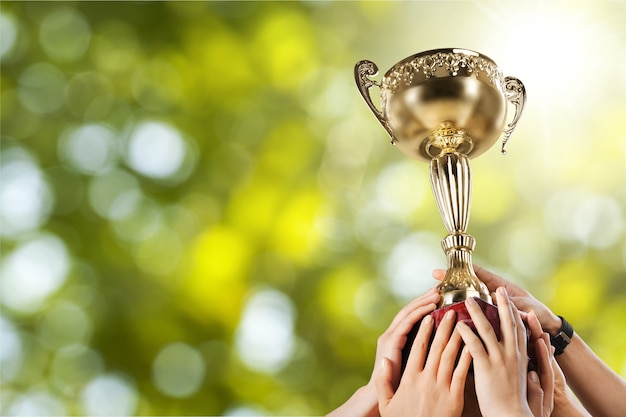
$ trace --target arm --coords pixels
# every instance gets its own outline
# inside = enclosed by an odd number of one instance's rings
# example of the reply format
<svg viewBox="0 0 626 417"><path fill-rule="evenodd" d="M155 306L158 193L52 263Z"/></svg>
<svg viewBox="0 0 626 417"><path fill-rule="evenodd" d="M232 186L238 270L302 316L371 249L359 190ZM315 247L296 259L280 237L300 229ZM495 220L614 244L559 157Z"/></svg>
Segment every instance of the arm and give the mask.
<svg viewBox="0 0 626 417"><path fill-rule="evenodd" d="M326 417L379 417L378 406L375 389L373 385L368 384L360 388L343 404L336 409L329 413Z"/></svg>
<svg viewBox="0 0 626 417"><path fill-rule="evenodd" d="M568 384L586 409L595 417L609 417L618 415L621 411L626 409L626 382L607 366L585 343L575 332L571 342L561 355L556 356L559 365L565 376ZM522 311L534 311L545 331L554 336L558 333L561 327L561 319L557 316L546 306L525 290L497 275L474 264L474 268L480 280L484 282L490 291L494 291L497 287L502 286L506 288L514 304ZM437 279L443 279L444 271L436 270L432 275Z"/></svg>
<svg viewBox="0 0 626 417"><path fill-rule="evenodd" d="M387 371L382 368L381 364L387 362L391 371L390 379L393 386L397 387L399 382L402 357L402 350L407 341L407 335L415 324L435 309L440 296L436 290L432 289L414 300L402 309L395 317L387 330L378 338L374 370L370 380L367 385L360 388L341 406L327 415L327 417L379 417L379 409L375 383L381 373Z"/></svg>
<svg viewBox="0 0 626 417"><path fill-rule="evenodd" d="M571 342L567 347L556 359L566 378L568 384L589 413L595 417L608 417L621 415L626 409L626 383L597 356L575 332Z"/></svg>

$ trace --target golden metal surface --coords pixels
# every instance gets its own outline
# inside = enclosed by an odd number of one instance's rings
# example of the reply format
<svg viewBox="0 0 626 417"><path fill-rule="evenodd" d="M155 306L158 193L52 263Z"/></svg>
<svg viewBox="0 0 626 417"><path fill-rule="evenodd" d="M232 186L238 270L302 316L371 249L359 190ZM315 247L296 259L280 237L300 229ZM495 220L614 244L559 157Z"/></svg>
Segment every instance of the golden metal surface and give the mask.
<svg viewBox="0 0 626 417"><path fill-rule="evenodd" d="M442 296L441 307L476 296L490 303L491 298L485 284L478 279L473 270L471 257L475 246L475 239L466 233L471 205L471 170L469 159L478 156L488 149L502 136L502 153L520 117L526 98L524 86L516 77L504 77L492 59L473 51L462 49L439 49L419 53L400 61L385 73L381 83L369 78L378 74L378 67L371 61L359 61L355 67L355 79L360 92L370 109L391 137L394 145L411 157L431 162L431 183L438 209L449 235L441 242L448 261L448 272L439 287ZM370 88L375 86L380 89L380 111L370 97ZM516 107L512 119L507 125L507 102Z"/></svg>
<svg viewBox="0 0 626 417"><path fill-rule="evenodd" d="M473 148L466 154L471 158L476 157L491 147L500 136L504 136L503 149L522 112L526 96L523 84L514 77L504 77L492 59L473 51L453 48L428 51L411 56L399 62L386 72L381 83L370 79L379 72L375 63L365 60L355 65L355 78L360 91L371 110L391 137L393 142L398 148L411 157L428 161L434 156L435 150L427 150L432 132L445 122L463 131L473 142ZM369 90L374 86L379 87L381 110L377 108L371 98ZM507 125L507 101L515 106L515 112L511 122Z"/></svg>

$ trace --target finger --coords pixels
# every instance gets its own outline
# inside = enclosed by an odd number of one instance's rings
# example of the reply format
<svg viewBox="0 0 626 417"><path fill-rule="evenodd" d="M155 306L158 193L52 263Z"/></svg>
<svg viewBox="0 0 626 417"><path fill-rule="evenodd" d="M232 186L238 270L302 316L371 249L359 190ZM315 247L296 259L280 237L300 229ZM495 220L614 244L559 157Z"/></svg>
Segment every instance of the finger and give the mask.
<svg viewBox="0 0 626 417"><path fill-rule="evenodd" d="M437 380L446 381L450 381L452 377L455 366L455 362L459 354L459 350L461 349L462 339L457 329L455 330L449 338L442 355L437 374Z"/></svg>
<svg viewBox="0 0 626 417"><path fill-rule="evenodd" d="M553 371L554 377L554 384L555 388L560 387L559 389L563 391L565 390L566 382L564 374L555 358L552 355L551 362L551 367Z"/></svg>
<svg viewBox="0 0 626 417"><path fill-rule="evenodd" d="M463 348L457 365L453 372L451 386L450 390L456 398L463 398L465 390L466 381L470 366L472 362L472 357L468 349ZM458 331L454 333L459 335L459 339L460 337Z"/></svg>
<svg viewBox="0 0 626 417"><path fill-rule="evenodd" d="M387 343L393 346L403 348L406 341L406 336L417 322L436 309L436 304L432 303L427 305L422 306L411 312L400 321L394 328L389 331Z"/></svg>
<svg viewBox="0 0 626 417"><path fill-rule="evenodd" d="M544 392L540 383L538 375L535 371L530 371L527 376L528 380L527 385L527 396L528 404L531 410L532 414L536 417L543 417L544 412L543 407Z"/></svg>
<svg viewBox="0 0 626 417"><path fill-rule="evenodd" d="M392 329L401 321L408 315L413 311L418 308L430 304L436 304L440 298L440 294L434 287L419 297L415 299L408 304L399 311L394 318L388 328Z"/></svg>
<svg viewBox="0 0 626 417"><path fill-rule="evenodd" d="M429 343L434 324L434 319L428 314L422 321L412 346L407 363L405 374L408 372L411 376L423 370Z"/></svg>
<svg viewBox="0 0 626 417"><path fill-rule="evenodd" d="M436 308L436 302L440 297L439 293L435 290L431 290L425 294L404 307L396 316L388 328L378 339L378 350L383 354L390 352L396 349L402 349L406 341L406 336L414 325L426 315Z"/></svg>
<svg viewBox="0 0 626 417"><path fill-rule="evenodd" d="M488 359L487 353L480 338L474 333L466 323L458 321L456 327L466 346L466 348L469 352L475 363L479 363L483 362Z"/></svg>
<svg viewBox="0 0 626 417"><path fill-rule="evenodd" d="M498 311L500 319L500 324L502 339L505 349L510 354L514 355L517 353L518 345L517 328L512 308L512 304L509 300L505 287L499 287L496 291L496 297L498 301Z"/></svg>
<svg viewBox="0 0 626 417"><path fill-rule="evenodd" d="M469 313L473 323L480 337L485 344L487 351L491 352L496 347L498 343L493 327L474 298L469 298L465 300L465 305Z"/></svg>
<svg viewBox="0 0 626 417"><path fill-rule="evenodd" d="M541 336L544 333L541 327L541 325L534 311L530 311L527 315L526 323L527 323L530 330L530 342L535 343Z"/></svg>
<svg viewBox="0 0 626 417"><path fill-rule="evenodd" d="M551 345L549 333L545 332L543 332L540 337L544 342L548 350L548 354L550 362L552 360L554 356L555 348Z"/></svg>
<svg viewBox="0 0 626 417"><path fill-rule="evenodd" d="M382 357L379 366L381 371L376 374L375 385L379 407L384 408L391 400L394 394L394 390L392 384L392 369L391 362L387 357Z"/></svg>
<svg viewBox="0 0 626 417"><path fill-rule="evenodd" d="M528 339L526 327L523 322L520 313L514 304L510 302L512 313L514 318L516 329L516 334L517 348L520 354L520 358L524 358L526 361L528 357Z"/></svg>
<svg viewBox="0 0 626 417"><path fill-rule="evenodd" d="M439 281L443 281L445 277L446 271L447 270L439 269L435 269L434 271L433 269L432 276L433 278Z"/></svg>
<svg viewBox="0 0 626 417"><path fill-rule="evenodd" d="M401 320L394 329L389 330L379 338L376 357L386 356L394 366L393 381L396 387L401 375L400 369L397 364L401 363L402 351L407 343L408 335L413 327L428 314L436 308L436 304L431 304L421 307L415 310Z"/></svg>
<svg viewBox="0 0 626 417"><path fill-rule="evenodd" d="M435 336L428 353L428 357L426 360L425 368L432 372L433 374L437 374L437 370L439 369L442 355L447 345L455 323L454 319L456 314L454 310L448 310L445 314L437 329L436 328Z"/></svg>
<svg viewBox="0 0 626 417"><path fill-rule="evenodd" d="M544 410L552 410L554 405L554 386L555 382L554 371L551 365L551 359L548 347L544 338L543 337L538 339L535 345L538 365L538 373L541 386L544 392L543 405Z"/></svg>

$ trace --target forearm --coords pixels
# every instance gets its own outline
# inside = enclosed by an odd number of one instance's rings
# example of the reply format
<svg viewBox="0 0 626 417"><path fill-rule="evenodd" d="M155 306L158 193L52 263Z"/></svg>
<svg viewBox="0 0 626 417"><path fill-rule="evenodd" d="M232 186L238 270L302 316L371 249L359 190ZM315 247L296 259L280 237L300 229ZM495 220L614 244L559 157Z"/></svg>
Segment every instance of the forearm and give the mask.
<svg viewBox="0 0 626 417"><path fill-rule="evenodd" d="M595 417L613 417L621 414L626 408L626 382L612 370L589 348L575 332L571 342L560 356L559 354L556 358L566 378L567 383L589 413Z"/></svg>
<svg viewBox="0 0 626 417"><path fill-rule="evenodd" d="M378 408L378 404L374 385L369 384L360 388L343 404L333 411L326 415L326 417L380 417Z"/></svg>

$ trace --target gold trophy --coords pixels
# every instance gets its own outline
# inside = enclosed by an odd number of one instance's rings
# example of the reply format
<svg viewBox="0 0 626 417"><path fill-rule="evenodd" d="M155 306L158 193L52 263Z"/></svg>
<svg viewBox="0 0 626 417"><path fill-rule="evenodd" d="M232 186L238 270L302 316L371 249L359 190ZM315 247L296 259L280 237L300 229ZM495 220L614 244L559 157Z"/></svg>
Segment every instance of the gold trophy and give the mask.
<svg viewBox="0 0 626 417"><path fill-rule="evenodd" d="M521 81L513 77L504 77L492 59L471 50L453 48L425 51L402 60L385 73L380 83L369 78L378 74L378 68L372 61L363 60L355 65L355 78L360 92L370 109L391 137L391 142L410 157L429 162L432 189L442 220L449 234L441 241L448 265L446 276L438 287L442 297L439 308L432 313L437 326L447 310L454 309L457 313L457 320L463 320L474 327L462 301L475 296L499 337L499 319L488 290L475 274L472 265L472 253L475 247L475 239L466 232L469 218L472 189L470 159L486 151L503 135L502 154L521 114L527 97ZM374 86L380 89L380 110L373 104L369 89ZM507 102L515 106L514 114L507 118ZM408 338L412 344L413 335Z"/></svg>

